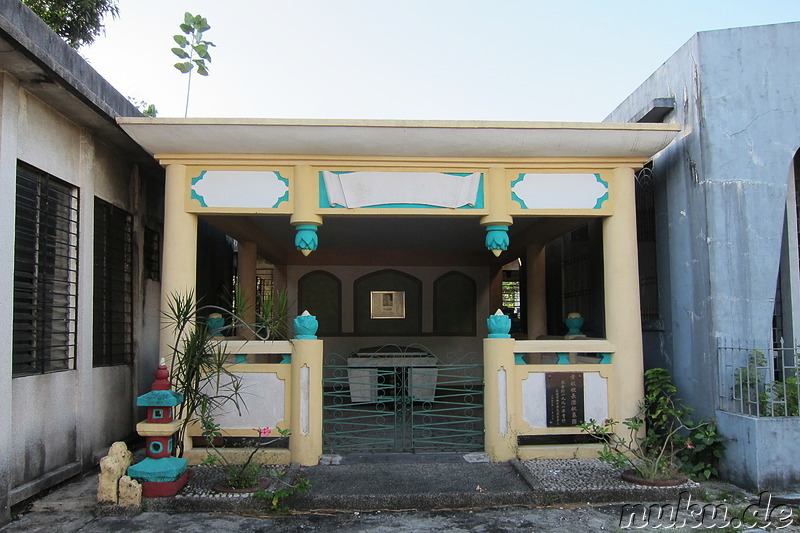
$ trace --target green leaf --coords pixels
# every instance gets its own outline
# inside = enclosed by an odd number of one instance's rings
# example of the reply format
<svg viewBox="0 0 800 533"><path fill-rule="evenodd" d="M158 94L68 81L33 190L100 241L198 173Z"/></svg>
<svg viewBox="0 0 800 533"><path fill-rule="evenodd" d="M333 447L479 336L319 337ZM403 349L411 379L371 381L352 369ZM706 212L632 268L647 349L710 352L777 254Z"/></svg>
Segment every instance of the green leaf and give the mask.
<svg viewBox="0 0 800 533"><path fill-rule="evenodd" d="M205 66L198 65L197 68L198 75L199 74L203 76L207 76L210 74L209 73Z"/></svg>
<svg viewBox="0 0 800 533"><path fill-rule="evenodd" d="M208 53L208 47L204 44L200 44L193 47L198 56L209 61L212 59Z"/></svg>
<svg viewBox="0 0 800 533"><path fill-rule="evenodd" d="M185 47L190 44L189 43L188 38L187 40L185 36L178 34L179 35L174 35L173 38L177 44L181 46L181 47Z"/></svg>
<svg viewBox="0 0 800 533"><path fill-rule="evenodd" d="M185 24L180 24L179 26L182 31L186 34L191 34L193 33L193 29L191 25Z"/></svg>
<svg viewBox="0 0 800 533"><path fill-rule="evenodd" d="M193 67L191 63L189 62L186 62L182 63L177 63L173 66L178 70L183 73L187 73L191 71Z"/></svg>
<svg viewBox="0 0 800 533"><path fill-rule="evenodd" d="M192 25L194 21L194 17L191 13L187 12L185 12L184 19L184 23L187 25Z"/></svg>
<svg viewBox="0 0 800 533"><path fill-rule="evenodd" d="M171 49L171 50L174 54L180 58L189 58L190 56L186 51L181 48L176 47Z"/></svg>

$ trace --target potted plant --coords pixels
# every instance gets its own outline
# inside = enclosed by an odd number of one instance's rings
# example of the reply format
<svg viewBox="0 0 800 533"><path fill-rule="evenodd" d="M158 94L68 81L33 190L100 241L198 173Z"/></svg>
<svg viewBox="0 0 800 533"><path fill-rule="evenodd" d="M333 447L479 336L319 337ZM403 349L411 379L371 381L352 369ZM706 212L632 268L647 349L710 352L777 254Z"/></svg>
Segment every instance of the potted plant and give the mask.
<svg viewBox="0 0 800 533"><path fill-rule="evenodd" d="M711 424L701 421L695 423L690 420L691 408L684 406L677 397L677 391L665 369L655 368L645 372L645 395L637 415L620 422L609 418L601 422L590 420L580 426L583 431L597 437L605 445L598 454L601 461L623 470L622 479L641 484L666 486L682 484L688 480L683 470L686 466L686 452L693 448L692 435L705 433ZM620 424L626 428L620 431Z"/></svg>

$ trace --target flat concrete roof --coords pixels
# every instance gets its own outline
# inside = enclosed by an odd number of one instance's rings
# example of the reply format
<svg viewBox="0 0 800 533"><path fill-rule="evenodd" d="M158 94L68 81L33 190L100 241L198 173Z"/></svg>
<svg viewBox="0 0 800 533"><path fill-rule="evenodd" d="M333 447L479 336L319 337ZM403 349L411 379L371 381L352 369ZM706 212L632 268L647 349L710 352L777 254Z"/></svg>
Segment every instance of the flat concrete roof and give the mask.
<svg viewBox="0 0 800 533"><path fill-rule="evenodd" d="M645 161L669 144L681 129L679 124L662 124L533 122L378 120L252 119L190 119L117 117L118 123L131 137L156 157L188 154L253 154L298 155L502 158L553 157L618 158Z"/></svg>

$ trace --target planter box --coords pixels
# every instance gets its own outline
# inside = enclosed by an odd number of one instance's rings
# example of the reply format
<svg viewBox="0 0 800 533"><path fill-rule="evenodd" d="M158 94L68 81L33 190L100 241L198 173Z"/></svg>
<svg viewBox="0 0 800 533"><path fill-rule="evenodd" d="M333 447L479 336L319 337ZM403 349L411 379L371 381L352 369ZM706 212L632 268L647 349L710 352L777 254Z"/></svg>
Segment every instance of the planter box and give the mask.
<svg viewBox="0 0 800 533"><path fill-rule="evenodd" d="M800 489L800 464L797 460L796 447L800 439L800 417L756 417L719 411L715 413L719 432L726 437L725 454L720 466L721 477L737 485L757 492L764 491L795 491Z"/></svg>

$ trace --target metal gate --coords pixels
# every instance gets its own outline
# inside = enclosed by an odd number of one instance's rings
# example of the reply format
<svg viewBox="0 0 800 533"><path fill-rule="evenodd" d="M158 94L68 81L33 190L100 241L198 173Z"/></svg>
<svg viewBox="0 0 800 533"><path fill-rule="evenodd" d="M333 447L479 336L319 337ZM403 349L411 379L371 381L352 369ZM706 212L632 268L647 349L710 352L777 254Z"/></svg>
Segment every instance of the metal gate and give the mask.
<svg viewBox="0 0 800 533"><path fill-rule="evenodd" d="M391 353L382 347L369 356L352 356L346 359L334 354L327 356L323 381L324 401L323 448L328 452L374 451L379 452L455 451L483 451L483 367L479 364L445 363L429 353L414 349L394 347Z"/></svg>

